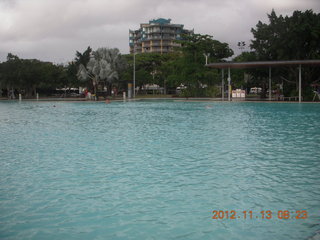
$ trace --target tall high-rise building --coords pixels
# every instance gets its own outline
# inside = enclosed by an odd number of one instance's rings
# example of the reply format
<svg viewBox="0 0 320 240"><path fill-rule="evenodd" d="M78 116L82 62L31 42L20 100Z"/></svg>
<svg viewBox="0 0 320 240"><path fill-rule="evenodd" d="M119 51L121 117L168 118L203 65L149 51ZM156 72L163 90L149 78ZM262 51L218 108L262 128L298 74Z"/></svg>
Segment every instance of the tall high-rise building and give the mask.
<svg viewBox="0 0 320 240"><path fill-rule="evenodd" d="M129 30L129 39L130 53L134 53L134 47L136 53L167 53L173 51L173 47L180 47L180 44L175 42L175 40L182 40L182 34L193 34L193 30L189 30L183 29L184 25L180 24L172 24L170 19L166 19L160 18L158 19L150 20L149 23L144 23L140 24L140 28L137 30Z"/></svg>

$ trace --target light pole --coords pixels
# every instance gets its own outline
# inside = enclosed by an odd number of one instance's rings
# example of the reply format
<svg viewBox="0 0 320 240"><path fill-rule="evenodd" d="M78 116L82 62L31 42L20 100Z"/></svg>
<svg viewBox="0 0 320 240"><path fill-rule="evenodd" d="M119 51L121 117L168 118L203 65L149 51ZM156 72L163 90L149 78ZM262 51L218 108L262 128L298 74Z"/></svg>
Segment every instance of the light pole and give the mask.
<svg viewBox="0 0 320 240"><path fill-rule="evenodd" d="M210 53L205 54L207 53L205 53L203 54L206 60L206 66L208 63L208 58L210 55Z"/></svg>
<svg viewBox="0 0 320 240"><path fill-rule="evenodd" d="M135 58L136 50L136 46L134 43L133 56L133 98L135 98L135 79L136 81L135 77L136 79L135 72L136 72L135 69L136 65L135 67L136 62L135 64L136 59Z"/></svg>
<svg viewBox="0 0 320 240"><path fill-rule="evenodd" d="M230 103L231 99L231 79L230 70L230 66L228 69L228 80L227 78L228 84L228 100Z"/></svg>
<svg viewBox="0 0 320 240"><path fill-rule="evenodd" d="M241 51L242 53L245 48L246 44L244 41L240 41L242 42L238 42L238 44L237 44L239 48Z"/></svg>
<svg viewBox="0 0 320 240"><path fill-rule="evenodd" d="M222 77L221 87L222 101L224 101L224 90L225 92L224 87L224 69L220 69L223 71L221 71Z"/></svg>

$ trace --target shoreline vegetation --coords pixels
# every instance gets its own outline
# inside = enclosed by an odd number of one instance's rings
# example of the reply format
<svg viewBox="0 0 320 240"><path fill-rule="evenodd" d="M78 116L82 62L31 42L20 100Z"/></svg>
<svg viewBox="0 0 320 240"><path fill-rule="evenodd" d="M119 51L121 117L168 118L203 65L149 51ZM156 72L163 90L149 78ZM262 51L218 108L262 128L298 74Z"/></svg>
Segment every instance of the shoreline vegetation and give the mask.
<svg viewBox="0 0 320 240"><path fill-rule="evenodd" d="M78 91L77 95L83 96L87 93L103 100L112 99L112 96L123 92L132 93L135 84L137 94L146 93L151 94L153 90L159 93L169 93L182 99L201 98L218 99L222 97L221 89L227 90L227 71L207 68L205 63L217 63L225 62L232 57L232 61L237 62L291 60L320 59L320 47L319 43L320 35L320 14L310 10L302 11L294 11L291 16L277 15L273 9L268 16L268 23L259 22L251 30L253 37L250 44L238 39L238 46L241 51L240 55L233 57L234 52L227 43L221 42L209 35L195 34L183 35L181 40L175 40L177 48L166 54L155 53L123 54L116 48L100 47L94 51L90 46L83 52L76 51L74 59L67 64L56 64L35 59L22 59L8 52L7 61L0 63L0 98L16 99L20 93L23 99L36 98L37 94L41 96L56 96L70 94L70 89L83 89L83 92ZM278 67L272 69L272 84L270 89L269 82L269 69L256 68L246 69L231 69L231 88L242 90L249 94L253 88L260 89L258 100L268 101L268 91L285 99L297 98L299 86L299 74L296 66ZM302 93L303 101L311 101L315 99L315 92L320 93L320 68L316 66L307 66L302 68ZM151 98L142 94L140 98ZM253 100L252 97L245 100ZM320 100L320 94L317 99Z"/></svg>

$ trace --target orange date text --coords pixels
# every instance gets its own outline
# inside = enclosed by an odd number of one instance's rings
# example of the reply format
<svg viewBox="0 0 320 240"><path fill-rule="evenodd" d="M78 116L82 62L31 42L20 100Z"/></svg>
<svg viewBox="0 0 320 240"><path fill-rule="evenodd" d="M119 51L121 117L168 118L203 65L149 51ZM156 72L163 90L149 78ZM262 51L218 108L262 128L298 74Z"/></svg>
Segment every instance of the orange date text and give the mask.
<svg viewBox="0 0 320 240"><path fill-rule="evenodd" d="M272 211L270 210L255 211L247 210L242 211L230 210L216 210L212 211L212 219L232 219L230 220L243 219L245 220L250 219L267 219L265 220L276 219L284 220L291 219L307 219L308 217L308 212L305 210L293 210L295 211L283 210Z"/></svg>

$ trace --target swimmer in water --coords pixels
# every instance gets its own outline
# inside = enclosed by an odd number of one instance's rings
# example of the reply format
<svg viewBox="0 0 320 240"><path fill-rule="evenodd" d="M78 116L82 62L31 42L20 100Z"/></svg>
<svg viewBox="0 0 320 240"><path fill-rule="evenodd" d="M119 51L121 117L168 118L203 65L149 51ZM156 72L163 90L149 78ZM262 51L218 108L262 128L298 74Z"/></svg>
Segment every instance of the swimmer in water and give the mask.
<svg viewBox="0 0 320 240"><path fill-rule="evenodd" d="M208 109L212 109L212 106L208 105L204 108Z"/></svg>

